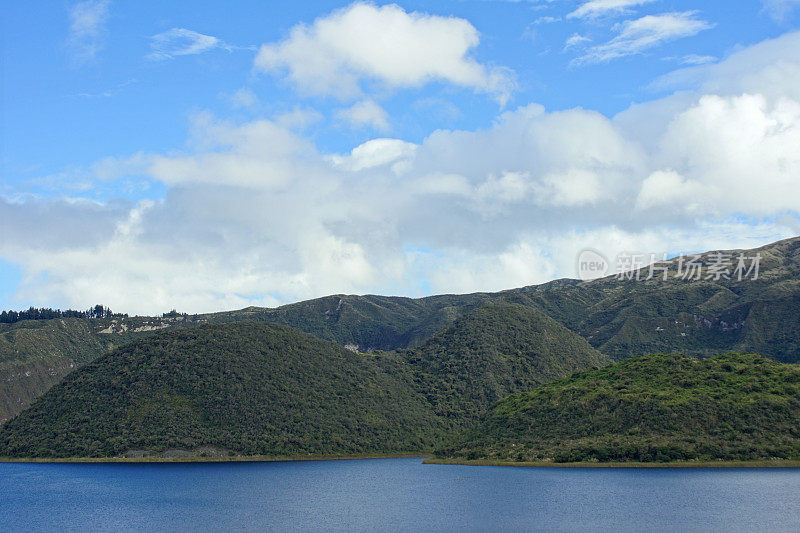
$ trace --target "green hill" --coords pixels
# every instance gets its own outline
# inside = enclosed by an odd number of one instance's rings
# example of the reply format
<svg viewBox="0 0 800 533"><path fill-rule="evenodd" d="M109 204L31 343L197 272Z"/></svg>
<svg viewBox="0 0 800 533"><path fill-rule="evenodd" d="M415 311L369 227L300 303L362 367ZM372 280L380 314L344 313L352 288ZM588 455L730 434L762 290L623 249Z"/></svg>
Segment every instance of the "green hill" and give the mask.
<svg viewBox="0 0 800 533"><path fill-rule="evenodd" d="M236 311L168 318L154 317L133 317L97 319L80 319L26 320L10 324L0 324L0 425L27 407L31 402L63 379L66 374L112 349L160 330L201 325L256 321L290 326L322 339L353 346L363 352L375 349L390 350L418 345L469 309L488 299L488 295L477 294L455 296L445 295L416 300L396 297L337 295L288 305L273 309L251 307Z"/></svg>
<svg viewBox="0 0 800 533"><path fill-rule="evenodd" d="M754 355L727 354L708 359L699 359L682 355L655 355L631 359L595 370L588 370L503 399L483 418L479 426L437 453L444 457L506 461L546 461L564 462L587 461L638 461L800 459L800 366L780 363Z"/></svg>
<svg viewBox="0 0 800 533"><path fill-rule="evenodd" d="M154 318L135 317L94 319L70 318L43 320L26 320L11 324L0 324L0 425L27 407L35 399L64 378L68 373L116 347L166 327L174 327L183 321Z"/></svg>
<svg viewBox="0 0 800 533"><path fill-rule="evenodd" d="M291 304L272 309L251 307L236 311L170 318L69 319L0 324L0 423L16 414L70 371L123 343L151 334L156 328L196 326L200 324L257 321L285 325L342 345L354 345L360 352L416 348L473 310L496 303L511 303L538 310L585 339L593 348L617 361L635 355L675 352L704 357L730 352L756 352L783 362L800 362L800 338L796 333L800 327L800 238L793 238L744 252L749 256L759 253L762 257L759 280L728 279L691 281L654 279L649 281L619 280L611 277L593 281L563 280L490 294L442 295L416 299L398 297L337 295ZM711 251L700 258L707 264L712 255ZM731 250L733 257L743 251ZM671 261L673 273L677 262Z"/></svg>
<svg viewBox="0 0 800 533"><path fill-rule="evenodd" d="M224 325L209 325L157 333L106 354L73 373L0 429L0 456L93 457L145 452L160 453L173 449L192 451L210 448L236 454L297 455L384 453L430 449L442 432L426 401L407 386L381 369L371 357L357 354L336 345L286 327L266 324L244 323Z"/></svg>
<svg viewBox="0 0 800 533"><path fill-rule="evenodd" d="M160 332L117 349L76 370L0 430L0 456L26 457L107 456L146 452L157 454L172 450L195 451L208 449L241 455L318 455L411 452L431 450L453 434L473 425L491 404L502 397L585 368L606 364L609 360L576 335L538 311L511 304L498 304L472 311L416 349L360 354L287 327L253 322L201 326Z"/></svg>
<svg viewBox="0 0 800 533"><path fill-rule="evenodd" d="M569 375L579 370L608 364L611 360L594 349L582 338L539 311L514 304L495 304L477 309L460 318L452 325L415 349L400 352L398 356L408 365L410 377L416 387L431 403L436 414L447 420L453 429L472 424L492 404L511 393L525 391L539 384Z"/></svg>

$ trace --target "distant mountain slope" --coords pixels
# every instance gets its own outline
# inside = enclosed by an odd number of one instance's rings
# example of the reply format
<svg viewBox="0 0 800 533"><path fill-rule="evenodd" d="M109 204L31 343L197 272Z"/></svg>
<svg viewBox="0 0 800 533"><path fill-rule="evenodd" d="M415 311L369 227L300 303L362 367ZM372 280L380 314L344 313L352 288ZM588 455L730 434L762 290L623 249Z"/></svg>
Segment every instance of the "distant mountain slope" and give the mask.
<svg viewBox="0 0 800 533"><path fill-rule="evenodd" d="M417 348L400 352L397 356L407 363L415 386L432 404L436 414L448 421L452 428L459 428L472 423L492 404L511 393L528 390L537 385L588 368L607 365L611 360L594 349L582 338L539 311L519 305L501 303L480 308L470 312Z"/></svg>
<svg viewBox="0 0 800 533"><path fill-rule="evenodd" d="M273 309L252 307L237 311L200 315L202 320L215 323L224 323L245 320L262 321L290 326L323 339L356 346L363 352L374 350L390 350L417 346L452 322L468 310L494 300L495 295L484 293L461 295L440 295L417 299L398 297L368 295L362 296L336 295L290 304Z"/></svg>
<svg viewBox="0 0 800 533"><path fill-rule="evenodd" d="M537 309L584 337L593 347L618 361L639 354L676 352L706 357L732 351L754 351L783 362L800 362L800 337L794 333L800 325L800 238L792 238L752 250L714 251L699 255L699 262L708 265L716 253L730 254L734 262L741 252L750 257L761 254L759 279L707 279L707 269L701 279L689 281L675 278L678 260L671 260L669 280L647 279L647 268L643 269L640 280L609 277L593 281L559 280L544 284L499 292L436 296L418 299L372 296L334 296L292 304L275 309L250 308L239 312L205 315L209 321L237 320L240 316L288 325L341 344L356 344L360 350L410 348L417 346L467 312L490 303L507 302Z"/></svg>
<svg viewBox="0 0 800 533"><path fill-rule="evenodd" d="M754 351L783 362L800 362L800 249L800 238L793 238L743 252L762 255L760 279L683 281L678 279L641 281L606 278L593 281L563 280L501 292L435 296L417 299L399 297L334 295L271 309L250 307L242 310L168 319L139 317L116 319L115 324L96 319L84 319L84 323L51 321L21 322L12 325L0 324L0 423L17 413L74 367L82 365L112 347L151 333L147 328L192 326L205 323L226 323L247 320L286 325L339 344L356 346L359 351L415 348L472 310L494 303L512 303L539 310L587 340L595 349L617 360L640 354L678 352L705 357L732 351ZM702 261L708 262L711 252L703 255Z"/></svg>
<svg viewBox="0 0 800 533"><path fill-rule="evenodd" d="M595 348L619 361L635 354L678 352L701 356L708 356L733 351L741 352L756 351L768 357L785 362L800 362L800 338L796 333L800 324L800 238L792 238L752 250L736 250L708 252L700 255L699 262L708 265L717 253L730 254L735 259L741 252L750 257L760 254L762 258L758 278L708 280L706 270L701 281L688 281L675 278L678 260L669 261L671 275L667 281L659 279L646 280L647 268L641 274L642 280L622 280L610 277L588 282L566 281L510 291L509 299L525 305L537 306L562 323L588 340Z"/></svg>
<svg viewBox="0 0 800 533"><path fill-rule="evenodd" d="M81 319L71 318L44 320L26 320L11 324L0 324L0 424L27 407L31 401L60 381L68 373L115 347L165 327L172 327L181 322L177 320L157 319L135 317L131 318Z"/></svg>
<svg viewBox="0 0 800 533"><path fill-rule="evenodd" d="M439 452L441 456L508 461L635 461L800 459L800 366L780 363L754 355L727 354L710 359L698 359L681 355L655 355L631 359L596 370L589 370L541 386L529 392L512 395L499 402L469 434Z"/></svg>
<svg viewBox="0 0 800 533"><path fill-rule="evenodd" d="M0 428L0 456L114 456L138 450L159 453L171 449L195 450L207 447L239 454L295 455L316 454L343 454L416 451L432 447L442 432L426 401L403 383L381 369L369 356L359 355L334 344L282 326L251 323L205 326L158 333L110 352L73 373L37 400L33 406Z"/></svg>

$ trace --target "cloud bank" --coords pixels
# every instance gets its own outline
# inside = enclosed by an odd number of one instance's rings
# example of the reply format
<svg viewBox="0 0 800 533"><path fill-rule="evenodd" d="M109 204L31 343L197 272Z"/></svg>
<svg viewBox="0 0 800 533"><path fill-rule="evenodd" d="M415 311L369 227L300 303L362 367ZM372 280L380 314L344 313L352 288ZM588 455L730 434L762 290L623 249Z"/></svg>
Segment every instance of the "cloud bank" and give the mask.
<svg viewBox="0 0 800 533"><path fill-rule="evenodd" d="M751 246L800 233L800 55L800 31L740 51L718 63L682 69L659 81L659 87L677 91L668 97L633 106L614 118L581 108L552 112L534 103L501 113L491 125L477 130L435 130L417 144L381 135L343 153L325 153L294 127L314 114L303 110L270 118L230 121L202 112L193 117L190 139L183 152L149 153L100 161L91 170L99 182L139 176L167 187L164 198L133 203L0 197L0 257L21 266L24 275L17 297L32 304L80 307L97 301L131 313L158 313L173 308L194 312L278 304L333 293L423 294L504 289L574 275L574 261L581 249L591 247L611 257L622 251L657 253ZM381 125L374 110L352 118L371 126ZM418 17L393 7L391 14L416 22Z"/></svg>

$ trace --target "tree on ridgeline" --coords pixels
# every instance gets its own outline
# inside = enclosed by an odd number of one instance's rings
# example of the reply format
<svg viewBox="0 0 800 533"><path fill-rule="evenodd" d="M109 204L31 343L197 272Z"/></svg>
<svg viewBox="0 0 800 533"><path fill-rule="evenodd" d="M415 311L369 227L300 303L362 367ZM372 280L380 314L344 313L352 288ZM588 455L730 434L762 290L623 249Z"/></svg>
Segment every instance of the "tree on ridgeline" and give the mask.
<svg viewBox="0 0 800 533"><path fill-rule="evenodd" d="M99 304L85 311L79 311L70 309L64 310L48 308L38 308L31 306L29 309L17 312L13 310L3 310L0 314L0 323L12 324L24 320L44 320L60 318L96 318L127 317L127 314L117 313L113 313L111 309Z"/></svg>

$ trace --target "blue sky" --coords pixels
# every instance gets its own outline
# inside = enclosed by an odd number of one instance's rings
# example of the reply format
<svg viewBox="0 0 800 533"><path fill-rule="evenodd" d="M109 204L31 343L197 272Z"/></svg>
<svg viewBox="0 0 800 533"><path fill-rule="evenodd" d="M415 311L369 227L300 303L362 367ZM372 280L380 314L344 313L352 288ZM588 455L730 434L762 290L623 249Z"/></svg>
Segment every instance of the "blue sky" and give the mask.
<svg viewBox="0 0 800 533"><path fill-rule="evenodd" d="M780 193L798 178L794 156L797 41L800 2L789 0L718 2L651 0L450 1L352 4L337 2L92 2L5 2L2 9L2 89L0 139L0 307L106 305L132 312L153 312L178 306L189 312L274 304L336 292L375 292L417 295L445 291L494 290L568 275L577 250L590 245L612 255L633 248L655 253L755 245L797 233L797 197ZM763 169L776 185L773 197L753 198L739 169ZM756 129L748 138L720 138L711 126L743 124ZM93 274L91 263L103 257L110 271ZM746 143L749 160L739 160L738 142ZM696 134L692 147L680 144Z"/></svg>

